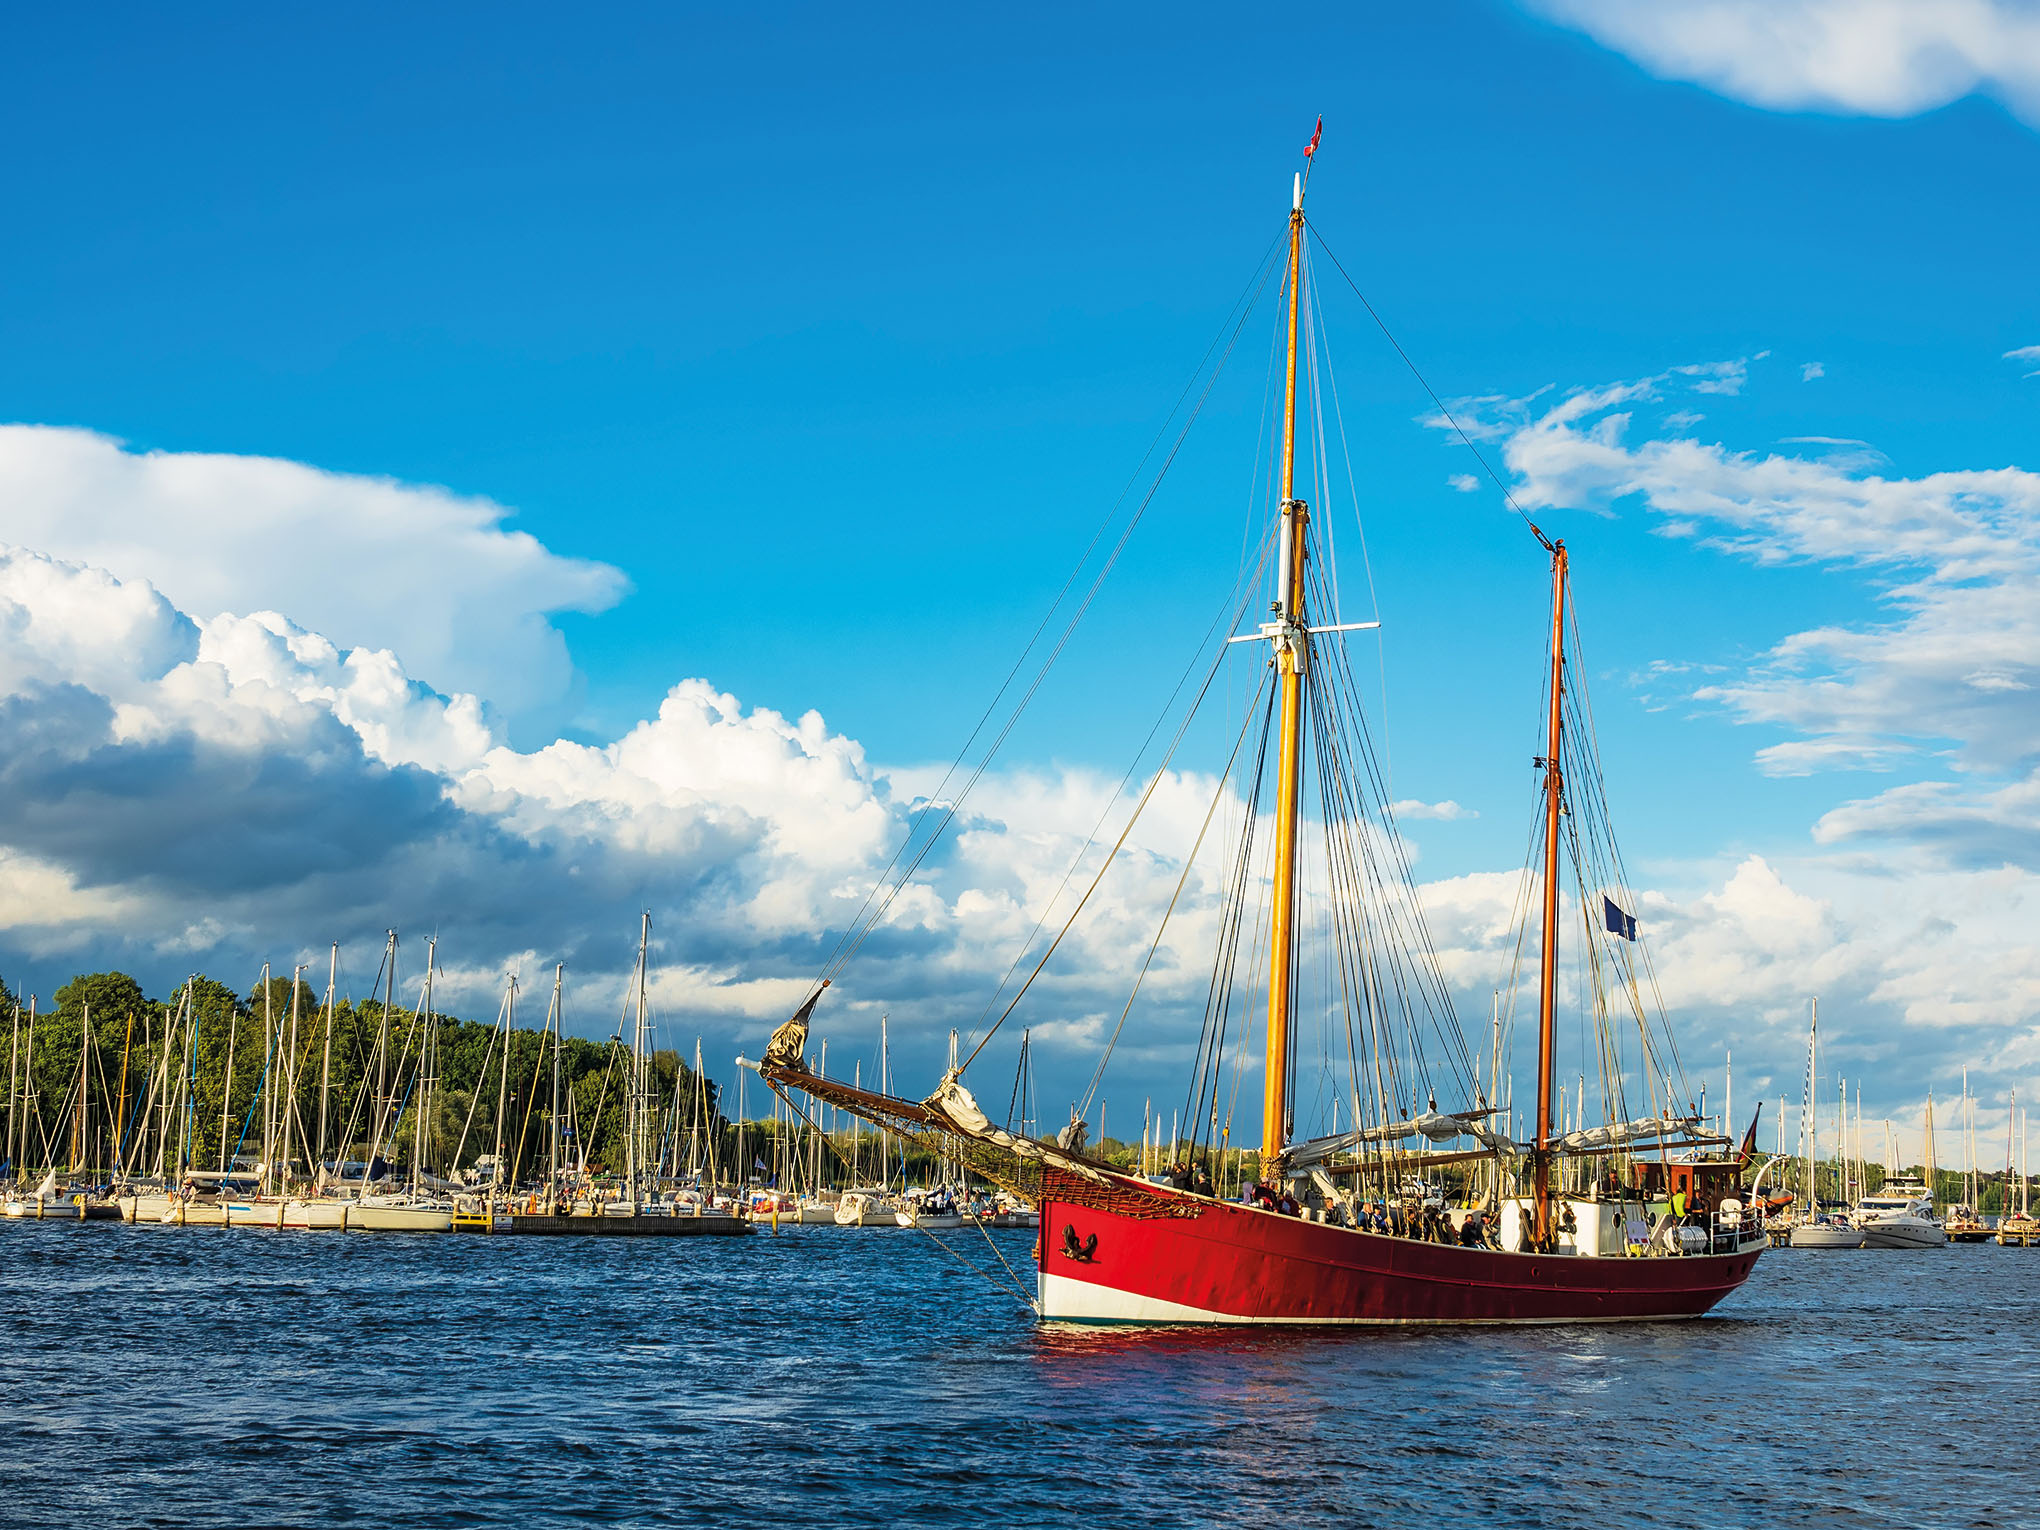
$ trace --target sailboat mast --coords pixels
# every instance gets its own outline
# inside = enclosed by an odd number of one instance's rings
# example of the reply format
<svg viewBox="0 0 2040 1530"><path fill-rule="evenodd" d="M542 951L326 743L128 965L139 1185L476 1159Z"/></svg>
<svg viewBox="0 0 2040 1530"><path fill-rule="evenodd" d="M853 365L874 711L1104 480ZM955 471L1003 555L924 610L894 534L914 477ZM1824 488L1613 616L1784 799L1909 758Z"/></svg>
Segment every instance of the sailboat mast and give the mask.
<svg viewBox="0 0 2040 1530"><path fill-rule="evenodd" d="M263 1047L263 1073L258 1085L262 1097L264 1133L260 1188L266 1192L274 1187L276 1147L276 1084L277 1061L281 1048L273 1001L273 975L271 965L265 962L262 977L264 1042Z"/></svg>
<svg viewBox="0 0 2040 1530"><path fill-rule="evenodd" d="M1270 1180L1287 1140L1289 1054L1295 968L1296 858L1301 806L1303 666L1308 639L1303 610L1307 508L1293 493L1294 481L1301 260L1304 228L1303 177L1296 178L1289 228L1288 315L1283 443L1280 467L1281 521L1277 575L1281 590L1270 629L1280 681L1280 750L1272 876L1270 967L1261 1175Z"/></svg>
<svg viewBox="0 0 2040 1530"><path fill-rule="evenodd" d="M331 1087L331 1068L338 943L333 942L329 962L329 982L325 998L325 1020L318 1120L318 1137L312 1153L312 1172L315 1186L324 1183L323 1156L327 1148L328 1116Z"/></svg>
<svg viewBox="0 0 2040 1530"><path fill-rule="evenodd" d="M83 1005L83 1024L77 1090L77 1103L74 1114L70 1151L70 1172L75 1173L82 1167L81 1158L84 1151L84 1126L88 1080L88 1063L93 1047L90 1018L90 1006L87 1000Z"/></svg>
<svg viewBox="0 0 2040 1530"><path fill-rule="evenodd" d="M13 1008L10 1042L6 1133L0 1151L6 1159L6 1183L18 1180L20 1173L20 1164L15 1150L19 1113L17 1090L17 1074L20 1046L20 1007L17 1001Z"/></svg>
<svg viewBox="0 0 2040 1530"><path fill-rule="evenodd" d="M562 1016L563 963L556 963L555 980L549 1018L553 1033L552 1065L550 1098L548 1188L549 1196L558 1196L560 1165L560 1137L561 1121L560 1098L560 1027Z"/></svg>
<svg viewBox="0 0 2040 1530"><path fill-rule="evenodd" d="M650 915L646 909L641 914L641 934L637 965L631 1068L631 1095L626 1119L628 1143L627 1154L628 1185L627 1196L634 1212L640 1199L639 1184L645 1169L644 1117L646 1104L645 1045L647 971Z"/></svg>
<svg viewBox="0 0 2040 1530"><path fill-rule="evenodd" d="M1534 1162L1535 1234L1540 1247L1546 1242L1551 1228L1549 1151L1555 1042L1555 1004L1559 895L1558 870L1561 814L1563 810L1562 741L1564 669L1564 616L1569 559L1562 539L1552 547L1553 602L1552 606L1551 663L1547 750L1545 760L1545 815L1542 924L1540 956L1537 1115Z"/></svg>
<svg viewBox="0 0 2040 1530"><path fill-rule="evenodd" d="M1817 996L1811 999L1809 1038L1809 1053L1807 1094L1808 1106L1806 1173L1809 1215L1819 1211L1815 1170L1818 1149L1817 1040Z"/></svg>
<svg viewBox="0 0 2040 1530"><path fill-rule="evenodd" d="M512 974L507 980L503 1008L502 1040L503 1044L502 1061L499 1071L499 1095L496 1124L495 1147L494 1191L501 1192L507 1182L504 1158L506 1150L506 1128L508 1105L507 1081L511 1046L514 1035L514 1009L517 986L516 976Z"/></svg>
<svg viewBox="0 0 2040 1530"><path fill-rule="evenodd" d="M414 1133L411 1169L411 1187L414 1197L420 1193L424 1154L428 1145L427 1120L434 1080L432 1076L434 1025L432 1002L433 978L436 965L436 936L428 941L428 961L422 1000L423 1026L420 1032L420 1054L414 1090L415 1100L413 1119Z"/></svg>

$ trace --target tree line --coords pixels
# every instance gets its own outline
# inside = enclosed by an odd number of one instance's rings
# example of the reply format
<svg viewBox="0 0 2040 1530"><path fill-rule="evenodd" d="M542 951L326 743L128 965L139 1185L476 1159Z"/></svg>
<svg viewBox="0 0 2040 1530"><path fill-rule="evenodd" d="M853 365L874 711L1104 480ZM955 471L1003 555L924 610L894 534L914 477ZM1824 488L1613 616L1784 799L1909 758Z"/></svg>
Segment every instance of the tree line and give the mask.
<svg viewBox="0 0 2040 1530"><path fill-rule="evenodd" d="M166 997L150 998L133 976L115 971L77 975L56 992L54 1008L34 1012L0 981L0 1023L7 1026L5 1135L0 1154L13 1178L51 1167L147 1174L158 1165L209 1169L262 1151L272 1130L302 1176L311 1164L380 1156L397 1174L418 1167L443 1176L502 1146L517 1178L545 1172L557 1139L563 1167L585 1163L590 1174L622 1168L630 1049L618 1040L547 1036L520 1017L505 1051L500 1026L378 1001L328 998L302 981L273 977L243 994L207 976L194 976ZM656 1116L653 1145L693 1131L700 1151L728 1161L730 1125L720 1117L718 1091L670 1049L650 1057L645 1095Z"/></svg>

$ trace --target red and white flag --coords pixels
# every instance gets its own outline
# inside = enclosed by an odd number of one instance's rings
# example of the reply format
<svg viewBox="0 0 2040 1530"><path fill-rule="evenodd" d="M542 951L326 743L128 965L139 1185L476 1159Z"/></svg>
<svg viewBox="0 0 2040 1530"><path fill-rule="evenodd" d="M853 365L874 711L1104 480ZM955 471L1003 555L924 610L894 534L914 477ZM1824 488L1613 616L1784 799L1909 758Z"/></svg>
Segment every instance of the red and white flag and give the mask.
<svg viewBox="0 0 2040 1530"><path fill-rule="evenodd" d="M1319 115L1312 138L1303 152L1307 159L1313 157L1320 140L1322 132L1322 117Z"/></svg>

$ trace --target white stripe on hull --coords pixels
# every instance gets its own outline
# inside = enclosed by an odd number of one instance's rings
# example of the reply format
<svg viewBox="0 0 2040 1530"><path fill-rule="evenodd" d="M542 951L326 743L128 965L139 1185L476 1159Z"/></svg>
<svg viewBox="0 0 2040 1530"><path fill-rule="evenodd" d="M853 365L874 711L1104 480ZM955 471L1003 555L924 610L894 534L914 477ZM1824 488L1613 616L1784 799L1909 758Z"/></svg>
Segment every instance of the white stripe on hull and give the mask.
<svg viewBox="0 0 2040 1530"><path fill-rule="evenodd" d="M1539 1318L1374 1318L1358 1317L1274 1318L1223 1313L1131 1293L1042 1271L1038 1275L1038 1316L1045 1321L1096 1324L1190 1324L1256 1326L1554 1326L1588 1323L1645 1322L1666 1320L1667 1314L1642 1314L1631 1316L1566 1316Z"/></svg>

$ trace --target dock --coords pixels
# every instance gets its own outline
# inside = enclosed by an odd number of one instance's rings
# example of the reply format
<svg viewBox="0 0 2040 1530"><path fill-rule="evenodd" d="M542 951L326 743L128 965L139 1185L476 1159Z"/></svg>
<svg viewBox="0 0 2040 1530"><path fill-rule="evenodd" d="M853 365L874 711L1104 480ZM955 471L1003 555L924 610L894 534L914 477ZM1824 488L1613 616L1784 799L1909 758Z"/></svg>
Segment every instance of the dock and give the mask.
<svg viewBox="0 0 2040 1530"><path fill-rule="evenodd" d="M579 1236L644 1237L745 1236L753 1230L746 1218L712 1212L695 1215L613 1215L599 1214L559 1215L506 1212L458 1213L454 1219L454 1232L496 1236Z"/></svg>

